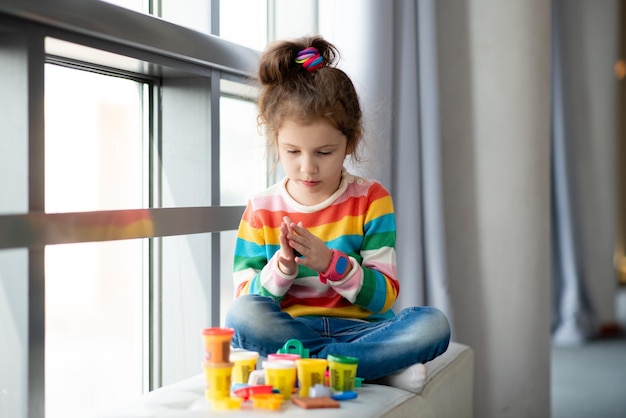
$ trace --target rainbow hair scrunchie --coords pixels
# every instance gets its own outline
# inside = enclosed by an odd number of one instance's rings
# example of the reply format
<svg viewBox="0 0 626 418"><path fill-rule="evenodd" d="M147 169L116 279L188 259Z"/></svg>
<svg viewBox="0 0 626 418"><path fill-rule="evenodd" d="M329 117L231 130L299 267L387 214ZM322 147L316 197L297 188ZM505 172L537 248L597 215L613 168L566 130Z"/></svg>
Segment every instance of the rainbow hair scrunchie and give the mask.
<svg viewBox="0 0 626 418"><path fill-rule="evenodd" d="M324 65L323 58L315 47L308 47L301 51L297 54L295 62L302 65L308 72L313 72L320 68Z"/></svg>

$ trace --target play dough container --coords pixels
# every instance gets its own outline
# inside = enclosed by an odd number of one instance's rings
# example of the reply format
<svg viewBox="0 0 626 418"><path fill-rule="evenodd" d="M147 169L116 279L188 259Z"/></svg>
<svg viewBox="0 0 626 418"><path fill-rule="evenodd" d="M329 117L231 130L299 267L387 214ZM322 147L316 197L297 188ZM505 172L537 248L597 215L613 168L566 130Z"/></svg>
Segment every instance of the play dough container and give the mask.
<svg viewBox="0 0 626 418"><path fill-rule="evenodd" d="M330 379L330 388L335 392L340 392L353 391L355 387L356 373L358 365L358 358L338 355L329 355L327 356Z"/></svg>
<svg viewBox="0 0 626 418"><path fill-rule="evenodd" d="M211 327L213 328L204 328L202 331L205 353L205 358L206 362L215 363L225 363L229 362L230 351L230 347L234 330L230 328Z"/></svg>
<svg viewBox="0 0 626 418"><path fill-rule="evenodd" d="M234 364L232 376L232 384L244 384L248 383L250 373L255 370L258 358L259 358L259 353L254 351L240 350L230 352L230 361Z"/></svg>
<svg viewBox="0 0 626 418"><path fill-rule="evenodd" d="M302 357L298 354L290 353L271 353L267 355L267 360L271 361L278 360L287 360L294 361Z"/></svg>
<svg viewBox="0 0 626 418"><path fill-rule="evenodd" d="M324 384L325 373L327 368L328 362L326 359L318 359L309 358L305 359L299 359L295 360L297 372L298 386L298 395L303 398L309 397L309 389L317 384Z"/></svg>
<svg viewBox="0 0 626 418"><path fill-rule="evenodd" d="M296 366L293 361L285 360L276 360L272 361L264 361L262 364L265 371L265 384L269 385L278 390L284 399L290 399L294 389L296 380Z"/></svg>
<svg viewBox="0 0 626 418"><path fill-rule="evenodd" d="M218 363L204 362L203 365L206 381L205 394L207 399L214 400L224 398L230 396L232 371L233 367L233 363Z"/></svg>

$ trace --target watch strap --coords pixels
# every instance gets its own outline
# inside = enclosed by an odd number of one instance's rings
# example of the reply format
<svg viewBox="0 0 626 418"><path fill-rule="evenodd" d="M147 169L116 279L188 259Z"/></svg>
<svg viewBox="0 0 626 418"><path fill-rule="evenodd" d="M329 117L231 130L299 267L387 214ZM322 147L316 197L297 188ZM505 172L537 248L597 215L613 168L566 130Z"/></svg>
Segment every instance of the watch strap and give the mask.
<svg viewBox="0 0 626 418"><path fill-rule="evenodd" d="M338 250L334 249L330 251L332 252L331 260L327 269L325 272L319 272L319 278L322 283L329 281L333 282L341 280L347 275L349 264L350 266L350 260L348 256L344 253Z"/></svg>

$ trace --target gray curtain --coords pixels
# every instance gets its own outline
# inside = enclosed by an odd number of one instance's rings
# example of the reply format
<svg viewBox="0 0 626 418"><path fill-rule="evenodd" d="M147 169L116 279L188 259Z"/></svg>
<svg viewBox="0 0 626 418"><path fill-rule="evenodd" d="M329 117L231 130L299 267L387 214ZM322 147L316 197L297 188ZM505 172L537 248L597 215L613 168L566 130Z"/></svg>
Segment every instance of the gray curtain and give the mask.
<svg viewBox="0 0 626 418"><path fill-rule="evenodd" d="M428 304L439 308L445 312L452 323L453 313L449 298L446 265L446 255L442 196L437 65L437 50L435 8L434 0L407 0L395 2L394 83L393 113L394 165L393 189L398 215L398 263L400 278L416 277L413 281L403 280L399 306L405 306ZM408 253L414 249L416 254Z"/></svg>
<svg viewBox="0 0 626 418"><path fill-rule="evenodd" d="M389 188L394 198L398 226L397 241L398 265L401 289L396 309L412 306L429 305L439 308L446 314L453 326L453 313L449 298L446 265L446 251L441 182L435 14L435 0L399 0L391 2L374 0L342 0L333 2L333 22L320 21L321 33L338 46L342 55L341 67L352 77L361 97L365 115L368 152L366 167L353 168L355 172L376 178ZM329 15L326 10L320 17Z"/></svg>
<svg viewBox="0 0 626 418"><path fill-rule="evenodd" d="M565 69L562 64L563 38L559 19L561 10L560 1L553 1L553 28L552 121L552 226L553 248L553 281L552 324L553 342L557 345L579 344L593 334L593 312L587 291L582 265L584 259L580 239L579 222L575 222L576 216L573 200L573 173L569 164L573 158L568 153L568 112L564 88Z"/></svg>

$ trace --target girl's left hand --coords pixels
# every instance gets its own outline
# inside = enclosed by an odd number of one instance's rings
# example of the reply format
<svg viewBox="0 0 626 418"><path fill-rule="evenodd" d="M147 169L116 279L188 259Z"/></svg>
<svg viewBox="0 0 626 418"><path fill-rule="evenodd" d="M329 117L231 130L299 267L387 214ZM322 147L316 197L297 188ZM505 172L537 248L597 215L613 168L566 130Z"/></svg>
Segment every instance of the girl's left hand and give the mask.
<svg viewBox="0 0 626 418"><path fill-rule="evenodd" d="M286 218L286 222L289 228L287 238L290 246L301 254L303 257L296 257L295 260L298 264L312 269L318 272L325 272L329 266L332 256L331 250L326 245L323 241L304 228L301 221L297 224Z"/></svg>

